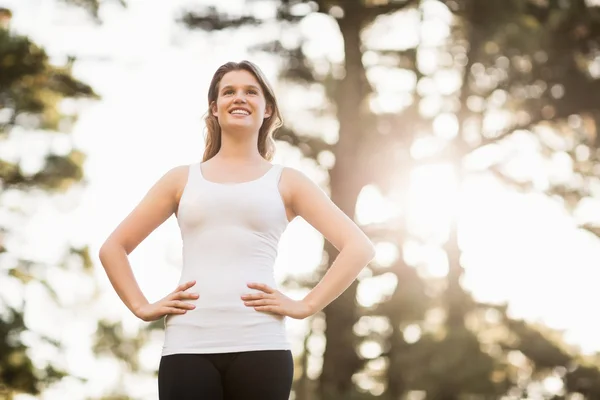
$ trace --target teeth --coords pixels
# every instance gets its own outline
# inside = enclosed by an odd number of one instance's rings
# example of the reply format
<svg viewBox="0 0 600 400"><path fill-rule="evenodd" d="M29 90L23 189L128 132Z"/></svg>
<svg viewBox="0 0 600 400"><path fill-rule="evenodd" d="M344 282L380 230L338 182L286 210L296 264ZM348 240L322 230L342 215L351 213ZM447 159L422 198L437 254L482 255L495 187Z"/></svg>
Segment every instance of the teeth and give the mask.
<svg viewBox="0 0 600 400"><path fill-rule="evenodd" d="M236 114L249 115L249 113L247 111L243 110L235 110L231 111L231 114Z"/></svg>

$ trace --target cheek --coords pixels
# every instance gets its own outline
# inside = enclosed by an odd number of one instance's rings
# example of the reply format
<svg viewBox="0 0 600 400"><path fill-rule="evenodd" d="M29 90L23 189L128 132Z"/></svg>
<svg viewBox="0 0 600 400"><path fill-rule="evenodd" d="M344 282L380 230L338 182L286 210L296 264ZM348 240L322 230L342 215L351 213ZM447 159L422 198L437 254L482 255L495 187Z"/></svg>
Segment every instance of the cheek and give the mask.
<svg viewBox="0 0 600 400"><path fill-rule="evenodd" d="M213 110L213 114L221 115L226 114L227 106L225 105L223 100L217 100L217 102L215 107Z"/></svg>
<svg viewBox="0 0 600 400"><path fill-rule="evenodd" d="M253 107L256 111L254 112L262 117L263 117L266 110L265 106L266 105L260 102L256 102L253 106Z"/></svg>

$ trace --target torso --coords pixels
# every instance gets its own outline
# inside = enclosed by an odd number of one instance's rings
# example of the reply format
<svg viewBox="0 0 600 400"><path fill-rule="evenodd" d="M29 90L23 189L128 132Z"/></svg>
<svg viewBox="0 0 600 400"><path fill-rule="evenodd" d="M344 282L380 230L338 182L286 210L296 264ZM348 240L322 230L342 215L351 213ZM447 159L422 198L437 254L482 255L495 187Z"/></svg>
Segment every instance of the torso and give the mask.
<svg viewBox="0 0 600 400"><path fill-rule="evenodd" d="M280 238L294 214L290 209L291 200L290 179L285 179L282 166L265 162L236 168L224 167L216 164L196 163L178 169L172 184L177 186L177 219L182 238L182 268L179 283L195 280L194 290L201 294L195 302L196 308L183 315L169 315L165 320L165 342L162 355L181 353L218 353L240 351L289 349L284 322L280 316L245 307L239 296L253 291L246 286L248 282L259 282L277 288L274 272Z"/></svg>

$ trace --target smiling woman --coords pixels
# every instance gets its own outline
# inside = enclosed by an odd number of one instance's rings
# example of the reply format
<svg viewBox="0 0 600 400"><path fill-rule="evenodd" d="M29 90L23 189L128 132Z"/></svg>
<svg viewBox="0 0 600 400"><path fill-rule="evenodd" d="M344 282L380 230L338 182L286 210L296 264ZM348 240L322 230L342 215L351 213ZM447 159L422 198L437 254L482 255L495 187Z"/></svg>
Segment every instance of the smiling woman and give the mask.
<svg viewBox="0 0 600 400"><path fill-rule="evenodd" d="M345 291L374 255L373 245L356 225L326 195L319 187L299 171L270 163L274 150L272 134L282 123L274 93L258 68L248 61L223 64L214 75L208 92L207 139L202 162L176 167L166 173L150 190L141 202L107 239L100 252L100 259L114 288L122 300L135 315L146 322L165 318L165 339L158 375L159 396L161 400L197 398L199 394L215 400L257 398L268 400L289 399L293 375L293 361L284 323L286 318L303 319L320 311ZM328 272L319 283L301 300L292 300L277 289L273 271L280 239L289 222L299 216L314 227L340 251ZM152 304L147 301L136 282L127 256L153 231L174 213L177 217L183 243L183 266L178 287L162 299Z"/></svg>

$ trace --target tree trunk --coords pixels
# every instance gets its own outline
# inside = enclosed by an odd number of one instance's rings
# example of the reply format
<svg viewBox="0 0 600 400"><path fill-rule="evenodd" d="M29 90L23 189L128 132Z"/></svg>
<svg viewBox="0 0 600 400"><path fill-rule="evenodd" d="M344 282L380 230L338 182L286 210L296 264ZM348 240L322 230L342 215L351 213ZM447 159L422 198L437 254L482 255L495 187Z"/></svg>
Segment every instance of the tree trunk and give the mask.
<svg viewBox="0 0 600 400"><path fill-rule="evenodd" d="M386 374L387 387L383 398L396 400L401 398L406 393L407 385L404 376L404 372L396 360L407 348L407 344L403 337L398 324L392 323L392 332L389 343L389 358L390 364Z"/></svg>
<svg viewBox="0 0 600 400"><path fill-rule="evenodd" d="M336 161L330 173L331 200L349 217L354 218L357 198L364 184L361 172L363 167L358 157L363 129L361 122L366 113L361 105L367 95L367 83L365 70L363 65L360 41L360 32L363 22L360 5L349 4L345 9L345 18L338 20L344 40L346 76L340 82L336 96L337 116L340 123L339 140L334 149ZM362 364L356 352L356 338L352 330L357 318L356 289L356 281L336 300L329 305L324 311L326 323L326 347L323 358L323 366L320 381L320 393L323 400L335 399L340 400L348 398L352 390L352 377L358 370ZM339 253L332 245L326 243L325 248L331 263Z"/></svg>
<svg viewBox="0 0 600 400"><path fill-rule="evenodd" d="M449 265L449 269L447 277L447 287L445 297L447 308L447 325L449 329L459 328L464 326L464 321L469 305L468 295L461 286L460 281L465 272L460 262L460 258L461 252L458 243L457 223L453 220L450 230L450 236L445 246Z"/></svg>

